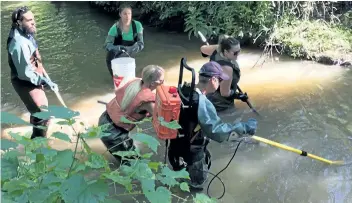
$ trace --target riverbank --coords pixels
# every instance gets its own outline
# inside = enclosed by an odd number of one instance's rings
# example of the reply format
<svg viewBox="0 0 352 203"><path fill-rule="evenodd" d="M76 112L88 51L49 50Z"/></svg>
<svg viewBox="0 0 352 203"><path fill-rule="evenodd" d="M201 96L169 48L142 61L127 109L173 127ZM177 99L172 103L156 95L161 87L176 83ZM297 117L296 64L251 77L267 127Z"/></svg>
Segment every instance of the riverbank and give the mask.
<svg viewBox="0 0 352 203"><path fill-rule="evenodd" d="M352 14L351 10L352 6L352 2L326 2L324 3L316 2L201 2L131 2L133 9L134 18L142 21L145 26L159 27L166 30L180 32L187 32L190 36L195 36L198 30L202 31L207 37L214 31L218 33L226 33L237 37L241 42L242 46L254 46L261 49L265 52L265 56L270 57L276 52L300 59L312 60L327 65L332 65L351 66L352 58L352 26L351 22ZM119 2L111 2L103 1L97 2L93 1L89 4L99 9L103 12L117 16L118 12Z"/></svg>

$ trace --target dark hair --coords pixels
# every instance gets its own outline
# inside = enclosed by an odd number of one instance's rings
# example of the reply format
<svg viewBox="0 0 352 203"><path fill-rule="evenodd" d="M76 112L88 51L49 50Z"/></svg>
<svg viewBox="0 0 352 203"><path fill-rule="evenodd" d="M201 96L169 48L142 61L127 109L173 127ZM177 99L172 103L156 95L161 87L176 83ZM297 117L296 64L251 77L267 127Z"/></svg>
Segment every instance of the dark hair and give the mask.
<svg viewBox="0 0 352 203"><path fill-rule="evenodd" d="M130 4L124 3L120 5L119 8L119 13L121 14L122 11L127 8L132 10L132 6Z"/></svg>
<svg viewBox="0 0 352 203"><path fill-rule="evenodd" d="M23 19L23 15L29 11L30 10L27 6L23 6L23 7L18 8L13 11L12 14L11 18L12 22L12 26L18 26L17 20L18 22L18 20L22 21Z"/></svg>
<svg viewBox="0 0 352 203"><path fill-rule="evenodd" d="M229 37L226 36L222 38L219 43L219 49L221 53L222 51L222 54L225 50L229 50L233 47L231 46L235 46L241 43L236 39L233 37L229 36Z"/></svg>

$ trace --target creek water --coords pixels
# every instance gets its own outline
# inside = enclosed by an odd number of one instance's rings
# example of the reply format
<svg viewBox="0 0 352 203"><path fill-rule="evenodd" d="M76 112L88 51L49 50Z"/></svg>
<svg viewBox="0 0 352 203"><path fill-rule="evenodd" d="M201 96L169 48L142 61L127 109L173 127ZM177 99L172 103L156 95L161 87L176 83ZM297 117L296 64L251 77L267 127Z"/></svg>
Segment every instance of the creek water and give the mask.
<svg viewBox="0 0 352 203"><path fill-rule="evenodd" d="M252 102L264 118L258 118L259 125L257 135L332 160L341 160L352 161L352 75L351 70L333 66L326 66L308 61L294 60L280 56L274 61L268 60L262 65L254 65L262 53L258 50L244 49L238 59L242 73L240 85L243 90L248 93ZM25 2L34 12L37 24L37 38L46 69L50 76L59 86L61 94L69 108L80 112L85 121L92 125L97 123L99 116L104 110L104 106L97 103L97 99L107 101L113 97L113 84L105 64L105 53L103 45L107 32L115 20L90 7L86 2L73 3L63 2ZM238 152L229 167L220 176L226 187L226 193L220 202L323 202L339 202L348 203L352 202L352 166L337 167L267 145L246 143L240 145ZM137 77L143 67L150 64L156 64L166 68L166 84L177 85L180 59L186 57L190 66L197 69L208 60L201 57L199 50L200 40L196 38L191 40L184 34L162 32L152 28L144 27L145 49L136 56ZM1 110L11 112L28 120L28 115L24 106L15 92L10 82L10 70L7 62L6 41L10 26L10 14L13 9L24 4L21 2L1 2ZM211 143L209 148L212 153L212 165L211 172L216 173L226 166L236 148L236 143ZM246 104L236 101L236 112L225 112L221 114L222 119L227 122L246 120L250 117L255 117ZM215 179L210 188L210 195L217 197L222 193L222 185ZM89 142L97 151L105 151L104 147L99 140ZM47 94L50 104L61 105L50 90ZM164 146L160 146L157 158L163 161ZM55 146L59 148L73 147L58 141ZM184 78L189 81L189 73ZM129 202L126 198L123 202ZM130 202L135 202L130 198Z"/></svg>

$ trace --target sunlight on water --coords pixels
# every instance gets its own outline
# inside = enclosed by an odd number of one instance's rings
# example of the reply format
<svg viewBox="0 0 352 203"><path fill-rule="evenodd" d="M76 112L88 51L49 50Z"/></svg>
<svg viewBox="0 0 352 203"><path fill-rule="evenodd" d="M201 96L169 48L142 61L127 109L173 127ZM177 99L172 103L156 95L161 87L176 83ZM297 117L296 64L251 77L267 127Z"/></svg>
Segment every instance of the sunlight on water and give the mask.
<svg viewBox="0 0 352 203"><path fill-rule="evenodd" d="M235 100L236 111L220 116L226 123L244 120L250 117L258 118L258 127L257 135L295 148L302 149L327 159L351 161L352 141L352 107L351 71L335 66L327 66L308 61L295 60L281 56L273 61L269 58L262 66L263 58L258 61L261 54L260 50L248 50L244 48L239 57L239 63L242 75L239 85L249 95L253 104L264 118L259 118L254 115L245 103ZM53 79L60 87L60 92L67 105L81 114L79 121L83 121L90 125L96 125L101 114L105 109L105 105L97 103L97 99L108 103L114 96L112 81L106 69L103 45L107 31L115 21L82 3L71 4L67 2L55 4L51 2L26 2L35 12L38 23L38 38L45 61L45 66ZM336 167L271 146L261 144L257 145L242 144L231 165L220 176L226 187L226 194L220 202L281 203L313 202L328 203L338 202L351 203L352 197L351 185L352 181L351 166ZM138 76L144 66L151 64L161 65L166 71L165 84L174 86L178 84L181 57L186 57L188 65L195 69L196 81L199 69L208 59L202 58L199 52L200 42L188 40L186 35L157 31L145 26L145 49L136 56L136 75ZM20 115L24 120L29 121L29 115L16 94L8 79L10 75L5 52L2 52L1 78L2 82L2 110ZM211 172L217 173L225 167L233 154L235 145L226 143L219 144L212 142L209 146L212 156ZM5 43L9 26L9 15L14 8L25 4L21 2L2 2L2 50L5 50ZM49 135L59 130L72 136L73 131L66 126L59 126L54 119L49 129ZM89 145L96 151L102 154L106 149L99 139L88 140ZM215 180L210 187L210 194L216 197L222 193L222 187L219 181ZM57 149L73 148L75 144L55 140L50 144ZM1 136L8 139L8 131L23 132L31 132L29 127L3 129ZM162 141L155 161L163 160L165 146ZM50 104L60 105L54 93L47 91ZM191 82L191 73L185 69L183 81ZM109 153L105 153L109 161L113 160ZM155 129L151 129L149 134L153 134ZM80 26L87 23L91 26Z"/></svg>

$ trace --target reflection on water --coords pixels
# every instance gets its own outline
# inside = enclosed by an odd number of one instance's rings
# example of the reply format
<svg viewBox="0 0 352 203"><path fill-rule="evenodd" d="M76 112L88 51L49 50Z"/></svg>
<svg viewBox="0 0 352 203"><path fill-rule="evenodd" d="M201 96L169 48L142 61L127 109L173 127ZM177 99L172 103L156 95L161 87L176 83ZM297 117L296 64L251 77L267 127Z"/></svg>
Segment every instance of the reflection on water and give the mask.
<svg viewBox="0 0 352 203"><path fill-rule="evenodd" d="M264 118L259 120L258 135L333 160L351 160L352 144L352 122L351 71L337 67L325 66L305 61L295 61L281 57L279 61L273 62L269 61L260 66L253 67L260 55L259 51L244 49L240 56L239 63L242 70L241 88L248 93L254 105ZM114 20L88 7L86 3L73 3L63 2L59 5L43 2L27 2L37 17L38 39L45 66L50 75L59 85L61 94L70 108L80 111L83 118L90 124L96 124L100 115L104 110L104 106L97 103L97 100L109 101L113 96L113 86L106 67L103 45L107 32ZM237 154L227 170L220 175L226 186L226 193L222 201L228 202L352 202L351 177L351 167L339 167L329 166L323 163L266 145L241 144ZM201 57L199 50L199 39L188 40L186 35L158 32L154 29L145 28L145 50L136 57L137 77L143 67L150 64L158 64L166 69L166 84L177 85L180 59L186 57L190 66L198 70L207 59ZM1 106L4 111L10 111L27 118L24 107L9 82L9 69L5 50L11 10L24 3L16 2L1 2L2 7L1 42L2 51L1 72ZM210 148L213 157L212 172L217 173L226 165L234 152L235 144L223 143L211 143ZM255 116L244 103L236 102L237 111L223 114L225 121L245 120ZM215 196L221 195L222 185L215 179L210 189L210 194ZM105 151L99 140L90 142L99 152ZM53 93L47 92L50 104L59 104ZM58 142L54 144L58 148L71 147ZM185 70L185 80L190 80L190 73ZM159 157L162 161L163 147L160 147Z"/></svg>

